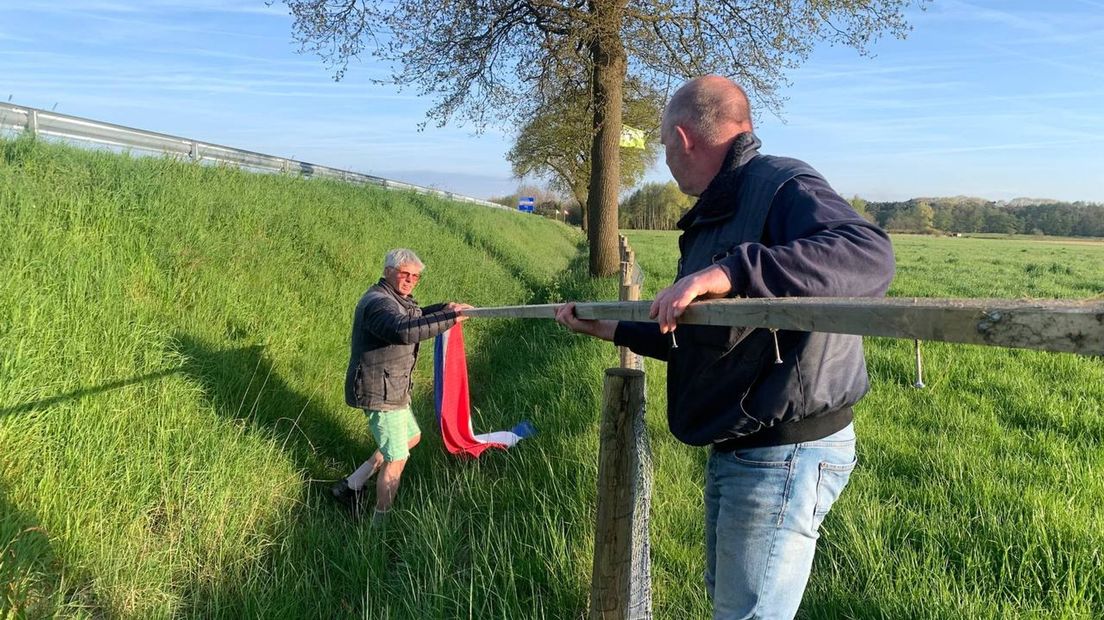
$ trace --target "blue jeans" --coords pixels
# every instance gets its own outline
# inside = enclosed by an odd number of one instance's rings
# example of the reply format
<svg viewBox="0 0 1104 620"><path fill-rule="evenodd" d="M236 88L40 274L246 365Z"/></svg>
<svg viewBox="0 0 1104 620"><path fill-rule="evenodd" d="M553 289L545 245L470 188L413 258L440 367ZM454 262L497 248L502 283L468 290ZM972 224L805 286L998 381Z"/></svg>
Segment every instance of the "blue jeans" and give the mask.
<svg viewBox="0 0 1104 620"><path fill-rule="evenodd" d="M730 453L712 452L708 460L705 486L706 588L713 603L715 619L755 618L760 619L793 618L797 611L811 570L819 528L825 516L845 486L856 464L854 427L849 425L833 435L816 441L778 446L737 450Z"/></svg>

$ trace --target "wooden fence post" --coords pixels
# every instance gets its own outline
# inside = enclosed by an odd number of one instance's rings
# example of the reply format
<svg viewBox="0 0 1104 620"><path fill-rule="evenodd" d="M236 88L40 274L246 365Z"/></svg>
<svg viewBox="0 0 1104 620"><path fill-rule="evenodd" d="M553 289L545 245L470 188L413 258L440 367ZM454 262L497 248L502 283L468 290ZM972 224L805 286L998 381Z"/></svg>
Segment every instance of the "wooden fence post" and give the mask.
<svg viewBox="0 0 1104 620"><path fill-rule="evenodd" d="M598 503L589 615L590 620L651 619L651 599L648 527L651 481L651 461L644 429L645 377L641 370L611 367L605 374L600 440L598 483Z"/></svg>
<svg viewBox="0 0 1104 620"><path fill-rule="evenodd" d="M640 269L635 260L635 253L629 245L627 240L624 236L620 236L621 262L621 277L619 295L619 301L640 301L640 291L643 277ZM642 357L634 353L627 347L619 347L620 361L621 368L643 369L643 361Z"/></svg>

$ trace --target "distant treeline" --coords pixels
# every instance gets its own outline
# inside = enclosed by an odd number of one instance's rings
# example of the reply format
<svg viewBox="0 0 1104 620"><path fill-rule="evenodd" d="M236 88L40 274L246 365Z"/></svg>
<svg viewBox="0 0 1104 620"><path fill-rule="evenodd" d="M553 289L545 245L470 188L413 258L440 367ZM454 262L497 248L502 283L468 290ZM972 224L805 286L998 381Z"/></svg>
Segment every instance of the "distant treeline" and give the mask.
<svg viewBox="0 0 1104 620"><path fill-rule="evenodd" d="M932 234L977 233L1020 234L1083 237L1104 237L1104 204L1081 201L1074 202L1021 198L1006 202L989 201L981 198L960 196L952 197L913 198L906 201L872 202L856 196L849 201L859 214L889 231ZM643 183L619 204L619 228L627 229L674 230L679 219L695 203L695 199L680 192L676 183ZM582 224L579 206L563 200L550 192L527 186L523 195L534 196L537 214L576 225ZM517 194L491 200L513 207L517 206Z"/></svg>
<svg viewBox="0 0 1104 620"><path fill-rule="evenodd" d="M850 201L853 207L865 217L892 232L939 233L977 233L1028 234L1062 236L1104 237L1104 205L1085 202L1033 201L1021 199L1005 203L965 197L941 198L916 198L901 202L872 202L856 197Z"/></svg>

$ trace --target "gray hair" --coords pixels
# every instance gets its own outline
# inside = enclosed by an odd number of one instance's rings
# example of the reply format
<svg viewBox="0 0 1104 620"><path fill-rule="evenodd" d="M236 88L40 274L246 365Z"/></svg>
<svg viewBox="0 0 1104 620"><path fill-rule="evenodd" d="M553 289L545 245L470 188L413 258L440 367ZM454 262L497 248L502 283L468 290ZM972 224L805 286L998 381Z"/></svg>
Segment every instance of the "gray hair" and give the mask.
<svg viewBox="0 0 1104 620"><path fill-rule="evenodd" d="M672 131L676 125L692 128L711 144L717 144L729 137L721 134L725 125L736 124L752 124L750 109L746 93L740 86L728 79L715 75L695 78L679 88L671 98L664 111L662 121L662 129L666 136Z"/></svg>
<svg viewBox="0 0 1104 620"><path fill-rule="evenodd" d="M398 268L402 265L407 264L411 264L415 265L420 269L424 269L424 264L412 250L403 248L397 248L389 251L386 255L384 264L384 268Z"/></svg>

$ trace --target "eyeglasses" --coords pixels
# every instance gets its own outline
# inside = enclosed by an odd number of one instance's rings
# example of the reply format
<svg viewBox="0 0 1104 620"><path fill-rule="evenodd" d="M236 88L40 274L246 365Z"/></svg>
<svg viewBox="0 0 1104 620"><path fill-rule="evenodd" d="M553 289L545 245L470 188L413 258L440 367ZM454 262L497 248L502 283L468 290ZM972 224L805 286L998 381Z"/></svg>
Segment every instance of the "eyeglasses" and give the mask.
<svg viewBox="0 0 1104 620"><path fill-rule="evenodd" d="M396 270L396 274L399 279L409 280L413 282L418 282L421 278L420 274L407 271L403 270Z"/></svg>

